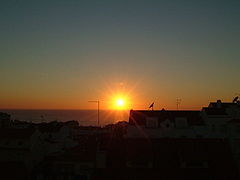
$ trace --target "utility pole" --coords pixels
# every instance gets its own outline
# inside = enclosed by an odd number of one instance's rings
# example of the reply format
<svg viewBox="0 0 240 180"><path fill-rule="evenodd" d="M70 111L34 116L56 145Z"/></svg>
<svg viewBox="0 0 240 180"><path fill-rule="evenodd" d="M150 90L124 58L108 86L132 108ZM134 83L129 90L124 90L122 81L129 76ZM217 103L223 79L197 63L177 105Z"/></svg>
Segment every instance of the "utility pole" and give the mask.
<svg viewBox="0 0 240 180"><path fill-rule="evenodd" d="M99 100L95 101L87 101L93 103L97 103L98 105L98 127L100 124L100 101Z"/></svg>

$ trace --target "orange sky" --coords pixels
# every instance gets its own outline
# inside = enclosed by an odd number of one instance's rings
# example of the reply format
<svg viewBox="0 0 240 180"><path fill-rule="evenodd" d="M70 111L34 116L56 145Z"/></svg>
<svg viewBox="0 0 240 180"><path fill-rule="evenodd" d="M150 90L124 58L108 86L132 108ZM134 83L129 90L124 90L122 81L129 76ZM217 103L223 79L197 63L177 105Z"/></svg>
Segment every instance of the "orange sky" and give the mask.
<svg viewBox="0 0 240 180"><path fill-rule="evenodd" d="M180 109L189 109L200 110L203 106L207 106L210 101L216 101L218 98L226 101L231 101L235 94L233 92L228 94L228 92L223 93L214 91L210 91L208 95L203 93L187 91L179 93L165 87L160 88L156 90L153 89L149 86L145 86L143 82L139 81L134 83L130 81L125 80L121 81L103 82L102 86L98 84L99 89L93 88L94 85L76 85L71 88L57 87L45 88L47 87L39 88L39 86L30 89L22 87L22 91L6 91L0 102L0 109L96 109L98 104L90 103L87 101L96 100L100 100L100 109L116 109L115 102L118 97L125 99L127 105L126 109L148 109L148 106L153 102L155 102L155 109L177 109L176 100L181 98ZM92 86L92 89L87 87ZM184 87L180 88L180 90Z"/></svg>
<svg viewBox="0 0 240 180"><path fill-rule="evenodd" d="M129 108L138 109L146 109L154 100L156 109L176 109L176 99L182 99L179 109L200 109L211 101L219 99L230 101L240 92L239 76L240 56L239 46L240 42L240 14L238 1L206 1L174 1L170 3L166 1L156 1L144 0L138 3L134 1L102 1L98 0L88 1L63 1L54 0L33 2L4 1L0 7L1 27L0 32L1 45L0 62L0 109L96 109L96 104L88 103L89 100L100 100L102 109L114 108L112 102L118 93L127 96Z"/></svg>

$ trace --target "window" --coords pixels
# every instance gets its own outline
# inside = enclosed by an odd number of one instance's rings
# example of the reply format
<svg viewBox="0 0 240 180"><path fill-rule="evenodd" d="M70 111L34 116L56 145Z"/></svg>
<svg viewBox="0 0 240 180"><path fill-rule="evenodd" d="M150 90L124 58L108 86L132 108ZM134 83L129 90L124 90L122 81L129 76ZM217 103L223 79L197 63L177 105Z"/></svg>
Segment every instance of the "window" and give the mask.
<svg viewBox="0 0 240 180"><path fill-rule="evenodd" d="M55 170L62 172L68 173L72 173L74 170L74 165L70 163L60 163L56 165L57 167L57 169Z"/></svg>
<svg viewBox="0 0 240 180"><path fill-rule="evenodd" d="M24 143L21 141L19 141L18 144L20 146Z"/></svg>
<svg viewBox="0 0 240 180"><path fill-rule="evenodd" d="M188 127L188 123L186 118L184 117L178 117L176 118L175 119L175 123L177 128L184 128Z"/></svg>
<svg viewBox="0 0 240 180"><path fill-rule="evenodd" d="M152 162L150 161L146 161L148 160L144 161L144 160L140 161L136 161L132 160L134 161L129 161L127 162L127 166L133 168L148 168L152 167Z"/></svg>
<svg viewBox="0 0 240 180"><path fill-rule="evenodd" d="M161 122L160 126L163 128L170 129L168 128L173 128L174 127L174 123L169 120L170 119L166 119L162 122Z"/></svg>
<svg viewBox="0 0 240 180"><path fill-rule="evenodd" d="M236 125L236 132L239 133L240 133L240 125Z"/></svg>
<svg viewBox="0 0 240 180"><path fill-rule="evenodd" d="M191 161L189 162L182 162L181 164L181 168L208 168L208 162L204 161Z"/></svg>
<svg viewBox="0 0 240 180"><path fill-rule="evenodd" d="M215 132L216 129L214 124L212 124L212 132Z"/></svg>
<svg viewBox="0 0 240 180"><path fill-rule="evenodd" d="M196 135L196 138L203 138L203 135Z"/></svg>
<svg viewBox="0 0 240 180"><path fill-rule="evenodd" d="M9 145L10 143L10 141L8 139L5 143L5 145Z"/></svg>
<svg viewBox="0 0 240 180"><path fill-rule="evenodd" d="M157 128L158 126L158 118L154 117L147 117L146 122L146 127L151 128Z"/></svg>
<svg viewBox="0 0 240 180"><path fill-rule="evenodd" d="M222 133L226 133L227 129L227 126L226 125L222 125L220 126L220 130Z"/></svg>
<svg viewBox="0 0 240 180"><path fill-rule="evenodd" d="M166 128L169 128L170 126L170 124L168 123L166 123Z"/></svg>

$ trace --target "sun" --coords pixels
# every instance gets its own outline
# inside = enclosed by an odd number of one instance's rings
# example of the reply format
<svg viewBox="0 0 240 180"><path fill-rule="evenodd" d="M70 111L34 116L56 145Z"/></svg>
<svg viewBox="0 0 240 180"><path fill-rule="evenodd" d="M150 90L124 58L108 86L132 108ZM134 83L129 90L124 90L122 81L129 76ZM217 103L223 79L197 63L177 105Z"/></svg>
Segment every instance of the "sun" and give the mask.
<svg viewBox="0 0 240 180"><path fill-rule="evenodd" d="M118 84L114 87L110 86L107 86L107 90L105 89L104 88L103 95L104 99L106 99L105 102L106 106L104 106L108 109L113 110L117 110L130 111L128 110L132 109L132 104L133 100L132 98L133 94L132 93L133 89L130 87L128 88L124 86L128 86L124 84L126 83L122 83ZM109 84L111 84L110 82Z"/></svg>
<svg viewBox="0 0 240 180"><path fill-rule="evenodd" d="M115 97L113 102L113 106L112 107L116 110L124 110L128 108L128 102L126 98L122 97Z"/></svg>
<svg viewBox="0 0 240 180"><path fill-rule="evenodd" d="M119 107L124 107L125 103L124 99L117 99L116 102L116 106Z"/></svg>

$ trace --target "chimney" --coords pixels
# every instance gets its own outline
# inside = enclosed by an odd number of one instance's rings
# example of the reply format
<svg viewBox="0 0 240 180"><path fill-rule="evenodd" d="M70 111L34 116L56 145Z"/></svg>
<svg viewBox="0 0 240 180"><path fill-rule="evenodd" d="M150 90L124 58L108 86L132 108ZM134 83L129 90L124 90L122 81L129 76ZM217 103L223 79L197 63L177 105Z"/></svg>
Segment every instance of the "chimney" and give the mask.
<svg viewBox="0 0 240 180"><path fill-rule="evenodd" d="M222 104L221 100L217 100L217 108L221 108L222 105L221 102Z"/></svg>
<svg viewBox="0 0 240 180"><path fill-rule="evenodd" d="M240 105L240 101L238 99L237 104L238 105Z"/></svg>

